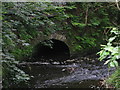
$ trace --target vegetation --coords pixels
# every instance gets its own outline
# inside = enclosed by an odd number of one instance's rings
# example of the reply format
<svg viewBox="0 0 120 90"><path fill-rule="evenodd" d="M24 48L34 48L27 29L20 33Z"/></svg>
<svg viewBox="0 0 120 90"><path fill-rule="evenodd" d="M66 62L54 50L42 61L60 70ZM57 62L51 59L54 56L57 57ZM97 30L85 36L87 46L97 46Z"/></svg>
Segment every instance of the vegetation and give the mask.
<svg viewBox="0 0 120 90"><path fill-rule="evenodd" d="M119 62L120 58L120 52L119 54L120 50L119 42L120 42L119 40L120 36L120 30L119 32L118 28L112 28L111 33L112 38L111 36L108 40L108 41L107 45L102 45L102 50L99 52L98 52L100 55L100 59L99 57L100 60L107 59L105 63L106 64L108 64L110 68L111 67L117 67L117 69L115 73L106 81L110 84L111 84L117 88L120 88L120 70L119 66L120 60Z"/></svg>
<svg viewBox="0 0 120 90"><path fill-rule="evenodd" d="M98 59L102 60L106 58L108 59L105 63L105 64L109 64L110 67L118 67L118 62L116 61L120 59L120 55L119 51L120 53L119 39L117 38L120 38L120 30L119 32L117 28L113 28L111 31L111 34L114 33L114 35L108 39L108 41L107 45L102 45L102 50L98 53L100 54L100 58Z"/></svg>
<svg viewBox="0 0 120 90"><path fill-rule="evenodd" d="M2 40L3 38L2 47L2 59L3 67L2 65L3 73L2 71L3 77L3 87L8 88L6 87L10 87L11 83L16 84L24 82L26 83L30 78L28 74L27 74L23 71L17 66L19 62L21 62L29 60L31 55L32 55L33 47L39 42L45 39L49 39L47 37L52 34L58 32L65 35L67 38L69 42L68 43L70 46L72 54L83 52L80 54L91 54L97 52L100 50L100 46L101 44L105 44L99 54L101 55L100 60L101 60L107 56L111 56L110 60L106 60L106 64L109 63L111 67L112 66L118 66L116 59L120 59L119 55L118 50L120 47L118 43L116 44L117 41L120 33L117 31L119 30L118 23L118 16L117 14L118 10L116 6L116 3L80 3L72 2L66 3L44 2L12 2L6 3L8 2L3 2L2 5L2 17L0 17L2 20ZM119 84L117 84L117 87L119 87ZM110 36L111 34L112 32L112 36Z"/></svg>
<svg viewBox="0 0 120 90"><path fill-rule="evenodd" d="M117 88L120 88L120 68L119 68L115 71L116 72L112 74L107 81L107 83Z"/></svg>

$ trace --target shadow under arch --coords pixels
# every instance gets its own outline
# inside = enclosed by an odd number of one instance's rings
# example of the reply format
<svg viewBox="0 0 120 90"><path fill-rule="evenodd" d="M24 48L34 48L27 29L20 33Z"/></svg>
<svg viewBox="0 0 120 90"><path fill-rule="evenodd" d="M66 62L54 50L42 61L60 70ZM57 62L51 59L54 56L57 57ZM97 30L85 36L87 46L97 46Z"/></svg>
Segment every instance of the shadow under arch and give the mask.
<svg viewBox="0 0 120 90"><path fill-rule="evenodd" d="M45 61L49 61L51 58L53 61L57 61L62 62L70 58L70 52L69 48L66 44L65 42L55 39L48 39L50 40L45 40L37 44L34 49L33 53L33 57L35 60L36 61L44 60Z"/></svg>

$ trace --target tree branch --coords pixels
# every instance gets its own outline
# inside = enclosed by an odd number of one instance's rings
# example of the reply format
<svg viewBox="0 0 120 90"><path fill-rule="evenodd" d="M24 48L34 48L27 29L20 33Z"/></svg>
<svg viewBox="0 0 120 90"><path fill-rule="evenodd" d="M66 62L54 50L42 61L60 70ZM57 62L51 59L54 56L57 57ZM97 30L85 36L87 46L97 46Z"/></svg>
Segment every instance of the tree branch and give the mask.
<svg viewBox="0 0 120 90"><path fill-rule="evenodd" d="M85 23L87 26L88 18L88 6L87 6L85 18Z"/></svg>
<svg viewBox="0 0 120 90"><path fill-rule="evenodd" d="M118 0L116 0L116 4L119 11L120 9L118 2L119 4Z"/></svg>

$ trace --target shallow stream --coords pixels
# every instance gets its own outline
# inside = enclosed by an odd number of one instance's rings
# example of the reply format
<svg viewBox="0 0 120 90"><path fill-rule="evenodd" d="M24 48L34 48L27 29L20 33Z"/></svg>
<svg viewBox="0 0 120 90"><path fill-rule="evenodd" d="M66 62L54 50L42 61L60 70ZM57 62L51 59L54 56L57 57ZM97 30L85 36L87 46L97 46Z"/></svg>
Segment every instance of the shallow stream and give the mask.
<svg viewBox="0 0 120 90"><path fill-rule="evenodd" d="M21 63L20 65L24 71L30 75L31 75L31 79L29 83L30 83L29 87L32 88L101 88L105 86L101 84L104 82L104 78L105 79L115 71L115 68L108 68L108 66L103 64L105 63L103 62L99 62L97 58L92 59L88 58L79 58L75 59L67 60L64 65L61 65L57 62L53 62L55 63L51 64L47 62L37 62Z"/></svg>

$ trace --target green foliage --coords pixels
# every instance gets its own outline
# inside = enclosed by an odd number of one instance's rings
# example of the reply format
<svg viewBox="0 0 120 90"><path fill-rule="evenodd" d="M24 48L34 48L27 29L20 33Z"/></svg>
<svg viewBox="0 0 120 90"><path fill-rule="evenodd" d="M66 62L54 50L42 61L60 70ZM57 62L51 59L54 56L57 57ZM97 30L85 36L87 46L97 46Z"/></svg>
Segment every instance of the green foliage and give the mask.
<svg viewBox="0 0 120 90"><path fill-rule="evenodd" d="M2 4L3 12L2 10L3 18L2 35L3 43L2 41L3 53L2 59L3 73L3 87L7 88L10 87L11 84L18 84L22 82L25 82L30 79L29 75L25 74L25 72L18 68L17 65L19 62L19 61L28 56L31 55L32 49L33 46L30 43L31 39L32 39L38 35L39 34L37 30L37 29L39 25L41 25L45 24L38 19L41 18L40 13L36 14L36 17L34 16L35 14L32 14L35 8L34 6L38 5L37 6L36 8L39 7L40 3L35 5L36 4L26 3L15 3L11 2L9 3L4 3ZM38 22L39 21L41 22Z"/></svg>
<svg viewBox="0 0 120 90"><path fill-rule="evenodd" d="M30 80L29 75L25 74L25 72L24 72L17 67L17 64L20 63L13 58L15 57L8 53L4 54L6 53L2 53L2 68L3 66L2 71L2 76L3 82L2 83L4 88L8 88L10 85L17 84L21 82L22 82L26 81L26 83L28 79L29 81L29 78Z"/></svg>
<svg viewBox="0 0 120 90"><path fill-rule="evenodd" d="M68 36L70 36L71 41L73 44L73 51L81 51L85 49L96 47L100 48L99 44L104 43L104 39L106 36L107 29L103 28L109 26L109 27L111 26L115 27L114 26L111 22L115 21L115 24L117 24L117 20L116 20L117 17L116 14L114 13L118 11L115 7L113 3L68 3L69 8L70 7L74 6L75 8L70 9L66 9L66 13L68 17L67 19L68 27L70 27L65 29L68 31ZM111 10L114 10L112 14L111 16ZM112 16L116 16L116 17L116 18L114 17Z"/></svg>
<svg viewBox="0 0 120 90"><path fill-rule="evenodd" d="M83 23L79 23L73 22L71 23L75 26L81 27L81 28L86 26L87 25Z"/></svg>
<svg viewBox="0 0 120 90"><path fill-rule="evenodd" d="M67 18L64 11L65 11L64 7L61 7L53 4L48 3L38 2L33 3L29 2L24 3L20 2L19 3L15 2L11 2L7 3L8 2L3 2L2 5L2 21L3 27L2 25L3 33L2 31L3 37L2 35L3 43L2 41L3 49L3 61L2 59L3 65L3 85L4 87L8 87L12 84L9 83L14 82L12 83L17 84L29 80L29 78L27 74L17 67L17 65L20 61L21 62L26 59L31 55L34 44L32 43L34 39L38 37L42 34L42 35L46 36L58 30L62 30L64 28L59 28L61 27L61 23L56 22L56 20L60 22L61 21ZM67 8L66 6L65 8ZM6 59L7 58L9 59Z"/></svg>
<svg viewBox="0 0 120 90"><path fill-rule="evenodd" d="M31 56L29 55L32 55L33 46L24 46L26 47L22 47L25 49L15 48L14 49L11 53L15 56L16 59L20 61L20 59L22 63L22 59L23 60L27 61L24 59L27 59L29 57ZM23 43L27 45L29 43Z"/></svg>
<svg viewBox="0 0 120 90"><path fill-rule="evenodd" d="M119 65L117 60L120 60L120 48L119 44L120 32L118 29L119 28L112 28L111 33L111 35L113 36L109 37L107 44L108 45L102 45L102 50L99 52L98 53L100 56L100 58L98 59L103 60L106 58L107 60L106 60L105 64L107 64L111 67L117 67L117 68L116 72L111 75L107 80L107 83L111 84L117 88L120 88L120 70ZM111 57L107 59L108 56Z"/></svg>
<svg viewBox="0 0 120 90"><path fill-rule="evenodd" d="M113 67L117 67L118 65L118 64L117 60L120 59L120 52L119 54L120 50L120 46L117 44L119 44L118 41L118 37L119 39L120 37L119 38L120 33L118 30L118 28L112 28L111 33L111 34L115 35L111 37L108 39L107 45L102 45L102 50L99 52L98 53L100 56L100 58L98 59L102 60L108 57L109 56L110 57L105 63L105 64L109 64L109 66ZM114 46L114 42L117 42L116 46L115 44ZM116 39L117 41L113 41Z"/></svg>
<svg viewBox="0 0 120 90"><path fill-rule="evenodd" d="M119 68L115 71L116 72L112 74L107 81L108 84L111 84L118 89L120 89L120 68Z"/></svg>

